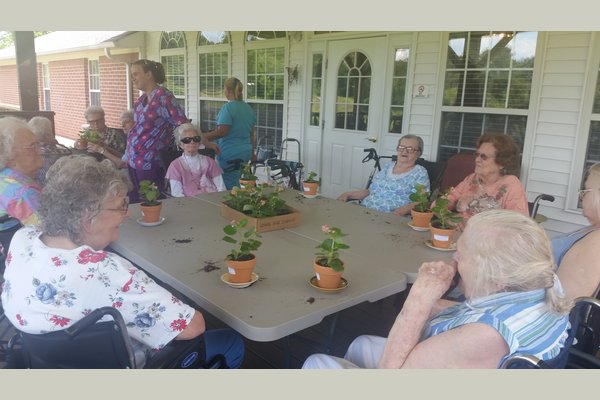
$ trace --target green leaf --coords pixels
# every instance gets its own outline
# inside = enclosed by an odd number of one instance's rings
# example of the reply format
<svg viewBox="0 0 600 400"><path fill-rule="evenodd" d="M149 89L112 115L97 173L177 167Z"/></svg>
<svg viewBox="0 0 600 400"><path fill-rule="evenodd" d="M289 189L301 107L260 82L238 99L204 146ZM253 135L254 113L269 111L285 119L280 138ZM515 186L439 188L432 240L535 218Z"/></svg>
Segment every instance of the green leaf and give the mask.
<svg viewBox="0 0 600 400"><path fill-rule="evenodd" d="M349 246L343 243L338 243L337 246L337 248L342 249L348 249L349 247Z"/></svg>
<svg viewBox="0 0 600 400"><path fill-rule="evenodd" d="M235 226L230 225L226 225L223 229L224 232L229 235L233 235L236 234L237 230Z"/></svg>
<svg viewBox="0 0 600 400"><path fill-rule="evenodd" d="M233 238L229 236L225 236L221 239L229 243L233 244L237 244L237 241Z"/></svg>

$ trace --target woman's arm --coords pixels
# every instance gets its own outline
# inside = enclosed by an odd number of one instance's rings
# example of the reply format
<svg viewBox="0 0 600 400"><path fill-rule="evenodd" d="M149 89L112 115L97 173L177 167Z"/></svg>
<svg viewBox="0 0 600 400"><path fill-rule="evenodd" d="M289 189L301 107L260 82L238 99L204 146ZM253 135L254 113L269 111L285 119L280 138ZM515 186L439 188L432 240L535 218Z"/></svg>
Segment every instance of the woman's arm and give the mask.
<svg viewBox="0 0 600 400"><path fill-rule="evenodd" d="M421 265L417 278L411 289L402 309L390 331L382 357L379 362L379 368L401 368L419 341L423 330L435 304L447 290L456 272L456 266L440 261L438 262L426 262Z"/></svg>
<svg viewBox="0 0 600 400"><path fill-rule="evenodd" d="M337 199L345 202L351 200L362 200L369 195L370 191L367 189L363 189L365 190L352 191L346 192L341 194Z"/></svg>
<svg viewBox="0 0 600 400"><path fill-rule="evenodd" d="M205 323L203 316L199 310L195 310L194 316L188 325L180 334L175 337L175 340L189 340L194 338L204 333L206 328Z"/></svg>
<svg viewBox="0 0 600 400"><path fill-rule="evenodd" d="M208 142L224 137L227 135L230 128L230 125L218 125L216 129L212 131L204 133L202 133L203 140L207 141Z"/></svg>
<svg viewBox="0 0 600 400"><path fill-rule="evenodd" d="M585 296L593 296L600 283L600 260L597 249L600 242L600 229L589 234L575 243L566 253L562 259L558 269L557 274L565 292L567 297L574 298Z"/></svg>
<svg viewBox="0 0 600 400"><path fill-rule="evenodd" d="M169 183L171 195L174 197L184 197L183 186L181 182L181 181L173 179L169 179Z"/></svg>
<svg viewBox="0 0 600 400"><path fill-rule="evenodd" d="M470 323L431 337L416 345L401 368L497 368L502 358L509 353L509 347L500 334L491 326L480 323Z"/></svg>
<svg viewBox="0 0 600 400"><path fill-rule="evenodd" d="M111 152L108 148L98 144L88 143L88 153L98 153L102 155L106 158L112 161L114 165L118 168L125 168L126 164L120 157Z"/></svg>
<svg viewBox="0 0 600 400"><path fill-rule="evenodd" d="M529 216L529 211L527 199L525 191L520 181L517 177L513 176L508 176L506 179L506 193L503 198L502 207L505 209L513 210L521 213L526 216Z"/></svg>

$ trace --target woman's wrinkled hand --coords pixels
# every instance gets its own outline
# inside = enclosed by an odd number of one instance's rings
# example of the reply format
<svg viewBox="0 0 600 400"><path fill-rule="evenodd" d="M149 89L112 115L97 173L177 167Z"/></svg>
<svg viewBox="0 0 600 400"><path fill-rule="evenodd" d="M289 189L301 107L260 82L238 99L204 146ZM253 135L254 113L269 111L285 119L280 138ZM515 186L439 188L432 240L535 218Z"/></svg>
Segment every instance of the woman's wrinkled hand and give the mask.
<svg viewBox="0 0 600 400"><path fill-rule="evenodd" d="M411 289L411 295L415 290L426 297L435 300L439 299L449 288L456 273L457 270L455 262L451 264L441 261L423 263L419 269L417 278Z"/></svg>
<svg viewBox="0 0 600 400"><path fill-rule="evenodd" d="M336 199L340 201L347 202L349 199L349 194L347 193L343 193Z"/></svg>
<svg viewBox="0 0 600 400"><path fill-rule="evenodd" d="M88 143L87 150L88 152L93 153L97 153L104 154L105 150L103 146L96 144L92 143Z"/></svg>

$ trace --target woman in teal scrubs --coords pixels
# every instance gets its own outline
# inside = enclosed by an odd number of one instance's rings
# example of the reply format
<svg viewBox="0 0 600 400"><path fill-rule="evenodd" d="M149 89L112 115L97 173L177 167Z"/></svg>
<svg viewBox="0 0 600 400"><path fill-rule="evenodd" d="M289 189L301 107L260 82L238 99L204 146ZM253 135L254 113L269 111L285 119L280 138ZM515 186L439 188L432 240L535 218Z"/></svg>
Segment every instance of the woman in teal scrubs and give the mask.
<svg viewBox="0 0 600 400"><path fill-rule="evenodd" d="M216 141L220 151L216 158L223 171L223 178L225 185L228 190L235 186L239 186L239 179L241 175L241 168L230 170L232 165L228 162L240 158L244 163L255 158L255 151L254 128L256 124L256 116L253 109L243 100L243 83L238 79L233 77L226 80L224 84L224 93L228 101L221 109L217 116L217 128L211 132L203 133L203 140L208 141Z"/></svg>

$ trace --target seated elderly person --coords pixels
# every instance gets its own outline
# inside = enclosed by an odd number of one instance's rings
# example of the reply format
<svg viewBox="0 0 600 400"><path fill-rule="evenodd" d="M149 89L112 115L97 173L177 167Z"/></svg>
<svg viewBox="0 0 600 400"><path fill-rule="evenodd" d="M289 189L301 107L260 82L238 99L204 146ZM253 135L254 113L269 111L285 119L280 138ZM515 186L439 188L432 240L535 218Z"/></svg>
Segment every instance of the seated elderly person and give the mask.
<svg viewBox="0 0 600 400"><path fill-rule="evenodd" d="M117 308L124 318L129 334L138 345L142 344L149 355L174 340L192 339L204 334L207 361L218 354L223 354L230 369L239 367L243 357L243 342L238 334L231 329L205 330L205 323L201 312L177 298L124 258L103 249L118 237L120 224L128 217L128 179L107 160L99 162L92 157L80 155L62 157L49 170L47 183L43 190L39 209L41 228L24 227L15 234L9 250L11 256L7 261L2 302L6 316L16 328L29 333L38 334L66 329L91 310L106 306Z"/></svg>
<svg viewBox="0 0 600 400"><path fill-rule="evenodd" d="M121 125L125 135L128 135L135 123L134 121L134 117L133 110L129 109L124 111L123 111L120 116Z"/></svg>
<svg viewBox="0 0 600 400"><path fill-rule="evenodd" d="M600 259L598 255L598 247L600 243L600 162L589 168L583 189L578 192L584 215L590 223L590 225L571 233L553 238L552 243L555 261L558 267L557 273L564 287L566 294L573 298L585 296L597 297L600 286Z"/></svg>
<svg viewBox="0 0 600 400"><path fill-rule="evenodd" d="M470 174L460 183L450 191L448 198L450 202L450 207L461 213L465 222L473 215L485 210L502 208L517 211L529 217L528 205L525 191L518 177L519 169L519 149L511 136L504 134L484 134L477 141L477 147L474 173Z"/></svg>
<svg viewBox="0 0 600 400"><path fill-rule="evenodd" d="M110 154L121 159L124 153L127 139L127 137L123 130L115 128L110 128L106 125L105 118L105 113L102 107L98 106L90 106L85 110L84 115L90 129L99 132L102 136L102 141L99 143L88 143L88 152L97 153L104 155Z"/></svg>
<svg viewBox="0 0 600 400"><path fill-rule="evenodd" d="M552 359L559 354L568 335L569 322L568 315L572 302L563 295L559 280L554 273L550 243L543 229L530 218L510 210L491 210L472 216L459 239L453 265L441 261L423 263L400 313L390 331L388 338L372 336L359 336L351 345L344 359L323 355L312 355L305 361L304 368L497 368L505 358L517 352L533 355L543 360ZM446 303L439 300L448 288L456 270L458 270L467 301L444 308Z"/></svg>
<svg viewBox="0 0 600 400"><path fill-rule="evenodd" d="M409 214L414 205L409 199L410 194L414 192L415 184L423 184L428 192L430 185L427 169L415 163L422 153L423 147L423 140L418 136L409 134L401 137L397 147L397 161L388 163L375 176L369 189L346 192L337 197L339 201L361 200L364 206L381 212L392 213L399 215Z"/></svg>
<svg viewBox="0 0 600 400"><path fill-rule="evenodd" d="M222 191L226 190L222 175L222 171L219 165L213 158L199 154L198 151L201 145L201 137L197 128L192 123L186 123L177 127L174 132L176 144L183 150L183 154L171 162L167 170L166 177L169 181L172 196L177 197L191 197L202 193Z"/></svg>
<svg viewBox="0 0 600 400"><path fill-rule="evenodd" d="M0 119L0 219L0 240L3 250L0 256L0 270L2 270L9 246L12 237L22 224L38 224L38 215L39 199L41 188L35 180L36 175L43 164L43 160L40 154L40 144L25 121L12 117L5 117Z"/></svg>
<svg viewBox="0 0 600 400"><path fill-rule="evenodd" d="M40 116L35 116L29 120L28 125L35 136L41 145L41 155L43 159L43 165L38 172L36 176L36 180L42 187L45 183L45 175L50 166L59 158L72 153L66 146L59 144L55 137L52 123L48 118Z"/></svg>

